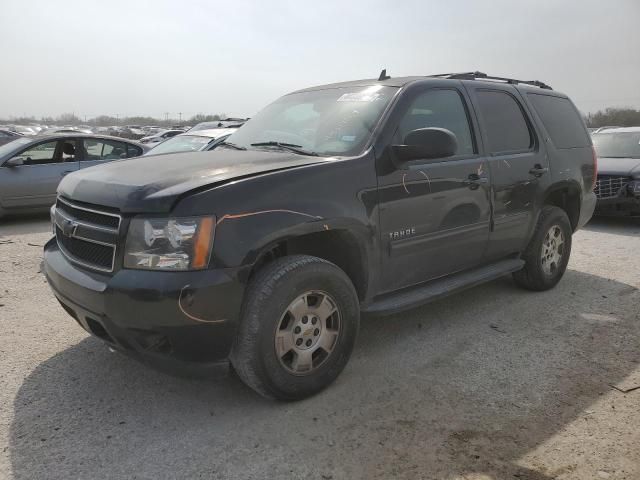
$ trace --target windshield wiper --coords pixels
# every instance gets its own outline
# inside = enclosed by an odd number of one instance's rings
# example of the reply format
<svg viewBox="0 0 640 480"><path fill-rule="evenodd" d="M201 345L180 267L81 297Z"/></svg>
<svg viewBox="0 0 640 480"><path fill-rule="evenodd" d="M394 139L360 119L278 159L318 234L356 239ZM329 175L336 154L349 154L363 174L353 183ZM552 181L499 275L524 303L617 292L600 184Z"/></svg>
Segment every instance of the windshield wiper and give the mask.
<svg viewBox="0 0 640 480"><path fill-rule="evenodd" d="M243 147L235 144L231 142L224 141L220 143L216 146L227 146L234 149L239 150L246 150L246 147Z"/></svg>
<svg viewBox="0 0 640 480"><path fill-rule="evenodd" d="M264 142L251 143L251 146L269 146L278 147L298 154L310 156L319 156L317 152L310 151L303 149L301 145L280 142L274 141L268 141Z"/></svg>

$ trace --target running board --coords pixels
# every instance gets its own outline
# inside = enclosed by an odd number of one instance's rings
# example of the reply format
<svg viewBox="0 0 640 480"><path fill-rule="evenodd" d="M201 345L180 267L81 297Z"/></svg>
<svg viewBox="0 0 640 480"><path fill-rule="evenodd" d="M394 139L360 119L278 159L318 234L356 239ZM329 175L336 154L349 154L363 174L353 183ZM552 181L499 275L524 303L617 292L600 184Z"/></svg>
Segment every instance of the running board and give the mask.
<svg viewBox="0 0 640 480"><path fill-rule="evenodd" d="M525 262L520 259L506 259L492 264L431 281L425 284L385 296L385 297L375 301L362 309L363 313L382 315L391 314L407 309L414 308L463 290L495 279L523 268Z"/></svg>

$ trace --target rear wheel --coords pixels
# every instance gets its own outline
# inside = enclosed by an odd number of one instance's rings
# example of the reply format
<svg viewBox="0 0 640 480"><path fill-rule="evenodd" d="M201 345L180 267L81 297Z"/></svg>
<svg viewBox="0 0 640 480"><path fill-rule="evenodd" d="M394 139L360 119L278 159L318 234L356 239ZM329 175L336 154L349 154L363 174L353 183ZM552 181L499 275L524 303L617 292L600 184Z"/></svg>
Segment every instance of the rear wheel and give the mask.
<svg viewBox="0 0 640 480"><path fill-rule="evenodd" d="M571 251L572 227L565 211L555 206L545 205L542 210L535 230L531 240L523 256L525 265L523 269L513 274L513 278L519 286L532 290L541 291L553 288L562 277L566 269Z"/></svg>
<svg viewBox="0 0 640 480"><path fill-rule="evenodd" d="M249 386L264 396L284 400L298 400L314 394L331 384L346 365L354 345L359 323L359 304L355 290L350 280L344 272L332 263L315 257L298 255L278 259L258 272L248 286L238 333L231 356L233 366L240 378Z"/></svg>

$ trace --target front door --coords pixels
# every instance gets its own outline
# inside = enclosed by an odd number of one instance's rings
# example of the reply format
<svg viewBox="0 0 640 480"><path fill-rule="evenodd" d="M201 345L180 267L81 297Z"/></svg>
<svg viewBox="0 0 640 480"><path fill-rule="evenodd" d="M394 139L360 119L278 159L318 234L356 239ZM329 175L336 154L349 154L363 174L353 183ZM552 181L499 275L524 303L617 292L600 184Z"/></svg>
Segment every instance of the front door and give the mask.
<svg viewBox="0 0 640 480"><path fill-rule="evenodd" d="M24 163L20 166L9 167L5 165L0 167L0 197L3 208L9 209L46 207L55 204L57 186L64 176L78 169L78 163L75 158L76 141L72 139L61 139L57 140L50 140L28 147L23 151L18 153L13 157L21 157Z"/></svg>
<svg viewBox="0 0 640 480"><path fill-rule="evenodd" d="M397 106L401 113L389 119L393 130L391 144L402 144L407 133L417 128L436 127L448 129L456 135L458 146L456 155L448 158L413 161L406 169L392 168L391 148L385 148L377 163L378 172L382 253L383 291L394 290L472 267L481 263L488 240L490 224L489 172L476 140L476 122L468 106L468 99L463 88L441 88L429 87L407 92Z"/></svg>

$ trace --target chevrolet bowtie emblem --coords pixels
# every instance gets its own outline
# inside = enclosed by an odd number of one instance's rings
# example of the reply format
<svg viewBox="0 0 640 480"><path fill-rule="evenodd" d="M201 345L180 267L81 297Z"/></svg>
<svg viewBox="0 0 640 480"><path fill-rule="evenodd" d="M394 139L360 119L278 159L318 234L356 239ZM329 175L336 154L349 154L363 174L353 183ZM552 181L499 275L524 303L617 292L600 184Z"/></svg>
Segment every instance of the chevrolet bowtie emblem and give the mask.
<svg viewBox="0 0 640 480"><path fill-rule="evenodd" d="M64 220L61 226L61 230L64 236L69 237L73 237L75 234L78 224L77 223L70 220Z"/></svg>

